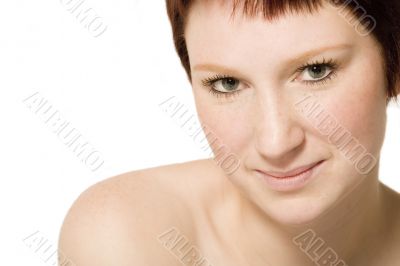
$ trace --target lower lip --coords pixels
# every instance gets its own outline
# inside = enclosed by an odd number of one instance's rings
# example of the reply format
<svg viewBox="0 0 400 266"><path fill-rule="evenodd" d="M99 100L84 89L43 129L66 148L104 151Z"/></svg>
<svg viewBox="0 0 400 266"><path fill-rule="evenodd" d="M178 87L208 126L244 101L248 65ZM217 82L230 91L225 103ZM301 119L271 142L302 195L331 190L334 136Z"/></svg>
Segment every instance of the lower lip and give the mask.
<svg viewBox="0 0 400 266"><path fill-rule="evenodd" d="M305 186L311 179L317 175L324 161L321 161L310 169L295 176L289 177L279 178L268 175L263 173L259 171L255 171L262 177L270 188L276 191L285 192L291 191L298 190Z"/></svg>

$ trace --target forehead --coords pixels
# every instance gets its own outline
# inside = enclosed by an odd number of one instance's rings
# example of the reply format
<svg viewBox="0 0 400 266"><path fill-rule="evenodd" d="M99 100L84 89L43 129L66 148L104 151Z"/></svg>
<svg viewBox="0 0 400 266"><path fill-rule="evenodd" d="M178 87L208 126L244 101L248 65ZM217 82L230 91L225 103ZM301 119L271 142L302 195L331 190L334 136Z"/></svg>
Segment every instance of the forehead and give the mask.
<svg viewBox="0 0 400 266"><path fill-rule="evenodd" d="M369 38L360 36L351 24L340 14L338 10L328 2L324 2L321 8L313 12L288 13L273 20L267 20L260 15L252 17L246 16L237 10L234 16L232 16L232 1L195 1L189 13L185 30L185 35L189 56L191 63L211 58L217 62L222 61L226 63L237 63L244 64L248 62L254 64L261 61L266 62L273 62L280 58L289 58L311 48L325 47L343 43L359 43Z"/></svg>

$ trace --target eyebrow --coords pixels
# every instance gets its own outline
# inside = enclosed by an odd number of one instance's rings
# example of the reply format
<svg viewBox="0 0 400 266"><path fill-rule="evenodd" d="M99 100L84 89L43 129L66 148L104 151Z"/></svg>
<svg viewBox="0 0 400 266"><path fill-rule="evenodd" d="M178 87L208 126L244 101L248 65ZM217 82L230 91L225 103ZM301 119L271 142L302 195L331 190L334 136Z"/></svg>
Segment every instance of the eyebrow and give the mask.
<svg viewBox="0 0 400 266"><path fill-rule="evenodd" d="M350 44L344 43L346 44L342 44L331 46L327 46L311 50L309 50L299 55L285 61L284 63L289 65L294 64L305 61L307 59L327 51L334 50L348 49L352 47L352 45ZM214 72L227 72L235 74L240 74L237 70L224 66L213 64L198 64L194 66L193 70L202 71L208 70Z"/></svg>

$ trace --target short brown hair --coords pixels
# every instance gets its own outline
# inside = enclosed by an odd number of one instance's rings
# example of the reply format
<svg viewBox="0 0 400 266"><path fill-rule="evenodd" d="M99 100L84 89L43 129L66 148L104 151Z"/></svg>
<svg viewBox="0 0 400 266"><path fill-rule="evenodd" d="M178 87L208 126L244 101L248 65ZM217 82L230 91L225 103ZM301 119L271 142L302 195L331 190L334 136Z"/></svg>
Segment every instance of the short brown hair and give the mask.
<svg viewBox="0 0 400 266"><path fill-rule="evenodd" d="M400 85L396 84L400 81L400 0L387 0L383 1L375 0L325 0L340 8L341 6L352 15L367 29L370 27L370 31L374 38L380 43L382 53L385 63L385 67L387 91L388 97L396 99ZM233 0L232 16L240 3L243 14L250 17L262 12L264 18L271 20L276 18L290 11L301 12L305 11L311 13L318 10L322 5L324 0L266 0L261 1L253 0ZM191 83L190 63L185 39L184 30L186 23L186 19L190 8L195 0L166 0L166 4L168 16L171 23L174 45L189 80ZM371 28L372 22L364 19L368 17L374 20L373 28Z"/></svg>

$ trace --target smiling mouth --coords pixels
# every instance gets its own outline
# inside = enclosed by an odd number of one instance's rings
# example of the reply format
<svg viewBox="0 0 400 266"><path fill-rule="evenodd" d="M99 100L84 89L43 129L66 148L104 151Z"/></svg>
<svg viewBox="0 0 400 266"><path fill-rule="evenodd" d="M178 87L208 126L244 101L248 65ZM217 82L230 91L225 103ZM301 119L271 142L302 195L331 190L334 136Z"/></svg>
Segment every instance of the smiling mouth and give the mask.
<svg viewBox="0 0 400 266"><path fill-rule="evenodd" d="M278 172L255 170L262 179L271 189L276 191L283 192L295 191L300 189L304 187L311 180L319 175L321 168L325 161L326 160L323 160L306 165L302 166L286 172Z"/></svg>
<svg viewBox="0 0 400 266"><path fill-rule="evenodd" d="M304 173L309 171L323 162L325 160L320 160L322 161L315 162L310 164L295 168L295 169L285 172L266 171L258 170L257 171L267 176L269 176L275 178L283 179L287 178L291 178L299 176Z"/></svg>

